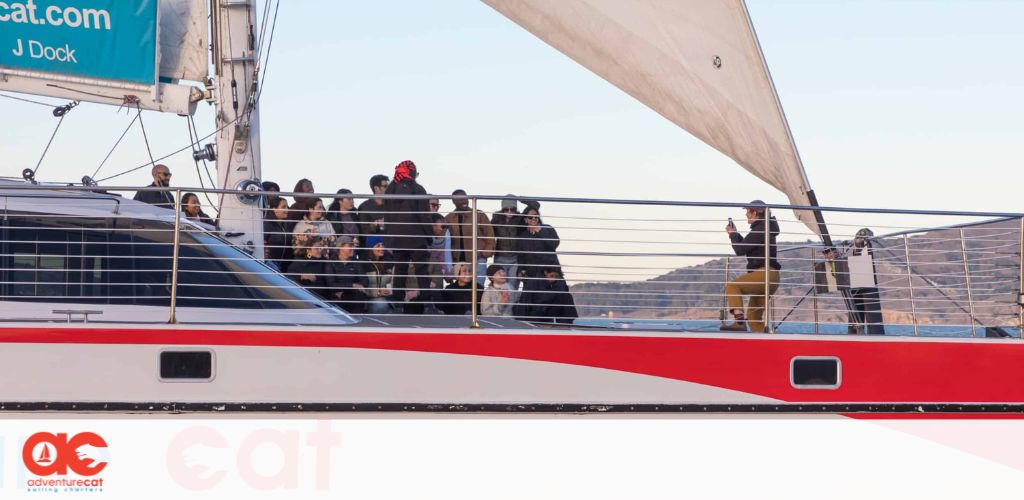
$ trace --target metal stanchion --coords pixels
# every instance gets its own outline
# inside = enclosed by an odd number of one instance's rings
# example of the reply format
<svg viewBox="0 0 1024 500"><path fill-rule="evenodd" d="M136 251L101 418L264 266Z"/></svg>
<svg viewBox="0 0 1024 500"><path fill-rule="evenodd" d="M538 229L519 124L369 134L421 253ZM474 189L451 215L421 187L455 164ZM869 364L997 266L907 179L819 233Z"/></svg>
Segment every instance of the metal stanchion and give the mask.
<svg viewBox="0 0 1024 500"><path fill-rule="evenodd" d="M914 291L912 277L913 276L911 268L908 238L904 233L903 238L903 244L905 252L906 263L910 300L912 312L912 318L914 329L914 335L918 336L918 320L916 312L916 307L914 295Z"/></svg>
<svg viewBox="0 0 1024 500"><path fill-rule="evenodd" d="M820 333L819 328L819 315L818 302L817 287L814 281L814 272L816 264L816 248L810 248L812 276L811 284L813 297L812 298L814 325L814 333L816 334Z"/></svg>
<svg viewBox="0 0 1024 500"><path fill-rule="evenodd" d="M973 297L971 287L971 282L969 264L967 256L965 239L963 227L959 231L959 232L962 255L968 298L968 303L972 333L972 337L976 337L976 319L973 304Z"/></svg>
<svg viewBox="0 0 1024 500"><path fill-rule="evenodd" d="M770 301L770 273L771 269L770 262L770 242L771 238L770 227L770 208L766 207L764 213L764 237L765 241L764 266L765 279L764 300L762 315L765 331L764 333L775 333L772 324Z"/></svg>
<svg viewBox="0 0 1024 500"><path fill-rule="evenodd" d="M471 286L471 328L479 328L478 317L477 283L478 263L478 255L477 240L478 228L477 205L477 197L471 199L471 206L472 230L471 237L472 241Z"/></svg>
<svg viewBox="0 0 1024 500"><path fill-rule="evenodd" d="M180 237L181 221L181 189L175 189L175 217L173 241L172 268L170 306L170 312L169 323L177 323L176 316L176 306L179 260Z"/></svg>

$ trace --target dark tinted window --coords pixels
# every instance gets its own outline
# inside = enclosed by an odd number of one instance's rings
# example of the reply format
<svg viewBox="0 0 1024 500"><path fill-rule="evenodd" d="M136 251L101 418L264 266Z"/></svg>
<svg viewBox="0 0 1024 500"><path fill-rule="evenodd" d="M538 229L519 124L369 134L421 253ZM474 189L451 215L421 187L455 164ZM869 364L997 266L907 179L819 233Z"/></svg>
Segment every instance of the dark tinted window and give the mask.
<svg viewBox="0 0 1024 500"><path fill-rule="evenodd" d="M792 378L791 383L796 387L833 387L838 386L840 378L839 362L837 358L817 358L813 357L803 358L798 357L792 360L791 374Z"/></svg>
<svg viewBox="0 0 1024 500"><path fill-rule="evenodd" d="M62 301L170 306L173 254L173 225L156 221L120 219L100 220L48 217L31 214L8 214L0 256L3 272L2 296L8 300ZM182 232L179 238L178 306L263 309L306 308L328 307L314 296L221 239L201 231L189 229Z"/></svg>

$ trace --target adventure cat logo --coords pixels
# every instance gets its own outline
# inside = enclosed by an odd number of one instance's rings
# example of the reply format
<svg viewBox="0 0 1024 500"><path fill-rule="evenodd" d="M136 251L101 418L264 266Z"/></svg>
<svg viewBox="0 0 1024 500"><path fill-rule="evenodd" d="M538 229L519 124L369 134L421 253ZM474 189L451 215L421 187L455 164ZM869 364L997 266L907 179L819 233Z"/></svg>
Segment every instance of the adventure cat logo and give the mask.
<svg viewBox="0 0 1024 500"><path fill-rule="evenodd" d="M30 474L36 476L27 478L25 485L30 492L103 492L104 478L99 476L109 462L108 445L102 437L92 432L81 432L70 437L65 433L38 432L29 437L25 442L22 449L23 463Z"/></svg>

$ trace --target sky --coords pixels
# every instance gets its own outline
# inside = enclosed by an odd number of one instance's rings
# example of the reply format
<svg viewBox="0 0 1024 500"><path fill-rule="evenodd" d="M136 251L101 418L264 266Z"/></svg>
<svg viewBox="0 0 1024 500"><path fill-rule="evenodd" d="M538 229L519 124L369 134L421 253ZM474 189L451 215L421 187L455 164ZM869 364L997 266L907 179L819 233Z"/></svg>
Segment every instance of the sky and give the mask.
<svg viewBox="0 0 1024 500"><path fill-rule="evenodd" d="M319 193L345 187L366 193L368 178L408 158L416 162L427 191L446 194L459 187L472 193L671 200L744 202L756 198L783 204L787 199L725 157L478 1L375 1L282 1L261 106L263 177L289 189L300 176L312 179ZM811 183L822 205L837 206L1020 212L1024 139L1024 64L1020 63L1024 1L838 1L748 0L749 10ZM40 180L73 181L92 174L132 117L110 105L83 104L66 119L39 171ZM0 98L0 176L18 176L22 168L35 166L56 122L45 108ZM188 145L184 118L145 112L144 121L155 157ZM139 132L133 129L96 177L101 178L147 162ZM187 153L168 159L176 185L197 185L197 172ZM147 168L111 181L119 185L145 185L150 181ZM212 109L203 103L195 117L202 134L213 130ZM713 212L716 221L734 213Z"/></svg>

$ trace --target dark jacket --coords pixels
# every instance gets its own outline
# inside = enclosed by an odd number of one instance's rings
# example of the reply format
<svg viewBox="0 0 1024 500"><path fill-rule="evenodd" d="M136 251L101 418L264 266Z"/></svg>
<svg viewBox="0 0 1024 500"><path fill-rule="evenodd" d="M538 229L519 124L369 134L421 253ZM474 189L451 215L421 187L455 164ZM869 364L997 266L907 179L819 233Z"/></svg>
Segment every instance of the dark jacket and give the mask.
<svg viewBox="0 0 1024 500"><path fill-rule="evenodd" d="M764 267L765 244L764 233L764 219L759 219L750 225L750 232L744 237L735 232L729 234L735 254L747 257L747 271L753 271ZM777 239L780 229L776 220L773 216L770 220L770 244L769 249L771 261L770 265L772 269L780 270L781 266L777 259Z"/></svg>
<svg viewBox="0 0 1024 500"><path fill-rule="evenodd" d="M494 257L517 257L520 245L519 235L525 225L522 219L522 215L518 213L513 214L511 218L507 220L502 212L497 212L492 215L491 222L495 239L495 244Z"/></svg>
<svg viewBox="0 0 1024 500"><path fill-rule="evenodd" d="M555 252L561 242L555 229L548 225L540 223L541 230L534 235L524 226L519 234L519 269L529 277L543 277L543 267L560 267L560 260Z"/></svg>
<svg viewBox="0 0 1024 500"><path fill-rule="evenodd" d="M283 219L265 219L263 225L265 252L268 260L275 261L282 273L285 272L288 266L287 260L292 259L290 221Z"/></svg>
<svg viewBox="0 0 1024 500"><path fill-rule="evenodd" d="M361 226L358 212L355 209L344 214L337 211L328 210L326 217L332 223L335 234L340 236L345 235L351 236L355 238L361 236Z"/></svg>
<svg viewBox="0 0 1024 500"><path fill-rule="evenodd" d="M167 191L138 191L134 197L134 200L173 210L175 206L175 201L171 192ZM148 187L158 187L155 183L151 183Z"/></svg>
<svg viewBox="0 0 1024 500"><path fill-rule="evenodd" d="M329 262L322 259L301 259L291 263L288 269L289 274L295 282L306 288L311 292L325 299L330 299L330 292L327 281L328 267ZM303 275L311 275L313 279L303 280Z"/></svg>
<svg viewBox="0 0 1024 500"><path fill-rule="evenodd" d="M522 321L541 322L553 322L571 324L578 315L573 297L564 279L559 279L552 282L542 278L541 279L531 280L526 283L519 302L517 315Z"/></svg>
<svg viewBox="0 0 1024 500"><path fill-rule="evenodd" d="M374 229L373 221L376 219L381 219L385 218L385 206L376 204L373 198L366 200L360 204L357 210L358 214L358 220L360 227L360 234L364 235L383 234L383 231Z"/></svg>
<svg viewBox="0 0 1024 500"><path fill-rule="evenodd" d="M326 278L327 285L330 290L331 301L350 313L360 314L365 312L365 302L369 299L364 290L355 289L353 285L358 284L369 289L369 280L366 273L366 263L351 259L347 261L332 261L327 266L329 274Z"/></svg>
<svg viewBox="0 0 1024 500"><path fill-rule="evenodd" d="M441 301L435 304L447 315L463 315L471 312L472 282L461 285L456 282L449 285L441 294ZM483 291L483 287L478 287L477 294L477 300L478 304Z"/></svg>
<svg viewBox="0 0 1024 500"><path fill-rule="evenodd" d="M384 205L385 209L386 241L385 246L393 252L407 251L411 249L426 249L430 238L433 236L429 207L426 190L412 179L405 179L400 182L390 184L384 194L405 195L421 195L425 197L416 199L386 199Z"/></svg>

